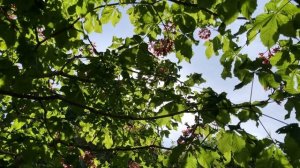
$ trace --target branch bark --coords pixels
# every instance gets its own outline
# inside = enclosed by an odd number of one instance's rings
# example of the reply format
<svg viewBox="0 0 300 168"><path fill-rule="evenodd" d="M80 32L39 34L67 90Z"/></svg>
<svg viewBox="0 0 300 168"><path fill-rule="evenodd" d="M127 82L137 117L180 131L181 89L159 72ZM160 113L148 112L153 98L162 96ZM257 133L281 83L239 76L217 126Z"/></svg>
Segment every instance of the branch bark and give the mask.
<svg viewBox="0 0 300 168"><path fill-rule="evenodd" d="M211 109L206 108L197 110L190 110L194 108L193 106L192 106L187 109L180 111L168 114L162 115L153 116L145 117L134 116L126 115L115 114L111 112L107 112L101 111L92 107L70 100L63 96L58 94L53 95L49 96L42 96L31 94L27 94L17 93L10 91L0 90L0 94L2 95L6 95L18 98L29 99L41 101L44 100L60 100L70 105L72 105L80 108L85 109L94 114L97 115L103 116L115 119L126 120L131 120L138 121L145 120L149 121L164 118L171 117L182 114L187 113L198 113L207 111L216 110L215 108ZM238 104L240 105L235 105L230 108L238 108L247 107L250 105L246 104ZM258 106L266 103L262 100L261 103L257 103Z"/></svg>

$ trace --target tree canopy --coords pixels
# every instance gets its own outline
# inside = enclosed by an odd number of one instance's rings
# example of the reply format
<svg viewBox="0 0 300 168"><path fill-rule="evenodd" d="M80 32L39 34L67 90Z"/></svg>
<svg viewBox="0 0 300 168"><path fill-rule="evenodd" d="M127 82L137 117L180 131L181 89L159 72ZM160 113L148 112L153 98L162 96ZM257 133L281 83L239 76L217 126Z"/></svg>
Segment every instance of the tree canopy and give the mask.
<svg viewBox="0 0 300 168"><path fill-rule="evenodd" d="M257 0L66 0L62 1L54 0L0 0L0 163L0 167L128 167L132 168L145 167L276 167L300 167L300 128L298 123L290 123L276 131L285 135L284 142L279 142L270 138L259 139L245 131L239 124L252 120L261 126L260 118L264 115L263 108L270 103L282 104L285 108L286 119L291 117L291 113L295 112L295 118L300 122L300 16L299 1L283 0L270 0L265 4L263 12L253 17L253 13L257 8ZM191 72L185 80L181 79L179 63L183 61L190 62L193 55L193 46L199 45L199 40L205 41L205 53L207 58L220 54L220 62L223 68L220 78L236 78L240 81L233 89L239 89L253 82L256 76L264 89L272 91L268 99L261 101L252 100L237 104L232 102L226 97L226 93L218 93L209 87L198 90L192 88L205 82L201 74ZM134 28L134 36L125 38L115 37L105 52L98 51L89 36L92 32L101 33L103 25L110 24L116 26L123 17L128 17ZM163 146L163 139L169 136L171 130L176 130L185 113L194 114L195 125L188 125L174 145L170 147ZM240 51L256 38L260 39L261 45L267 48L254 58ZM241 22L238 32L232 32L228 26ZM179 62L171 61L165 57L174 52ZM233 116L239 119L238 125L229 125ZM239 43L239 38L244 36L248 39L245 44ZM213 37L212 30L217 34Z"/></svg>

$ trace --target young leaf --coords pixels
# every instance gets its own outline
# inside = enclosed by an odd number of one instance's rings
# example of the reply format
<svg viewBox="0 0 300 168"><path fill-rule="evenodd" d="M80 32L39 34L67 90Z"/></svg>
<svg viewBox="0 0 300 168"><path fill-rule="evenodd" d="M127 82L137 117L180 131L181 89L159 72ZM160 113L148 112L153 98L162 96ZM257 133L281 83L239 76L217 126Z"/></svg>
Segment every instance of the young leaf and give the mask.
<svg viewBox="0 0 300 168"><path fill-rule="evenodd" d="M104 139L102 143L104 144L105 148L109 149L110 148L111 148L113 144L113 140L108 130L106 130L104 134Z"/></svg>
<svg viewBox="0 0 300 168"><path fill-rule="evenodd" d="M212 42L209 40L204 43L204 44L206 47L205 53L207 58L209 58L207 59L211 58L214 53L214 51L213 42Z"/></svg>

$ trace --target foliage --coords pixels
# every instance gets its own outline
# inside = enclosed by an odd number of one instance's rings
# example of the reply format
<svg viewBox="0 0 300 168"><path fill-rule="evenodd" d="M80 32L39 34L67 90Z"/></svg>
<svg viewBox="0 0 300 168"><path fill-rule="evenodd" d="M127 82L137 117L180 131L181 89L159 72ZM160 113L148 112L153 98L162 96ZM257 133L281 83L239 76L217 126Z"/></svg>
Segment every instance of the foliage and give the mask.
<svg viewBox="0 0 300 168"><path fill-rule="evenodd" d="M67 0L63 1L51 0L34 0L20 1L0 0L0 95L1 99L0 138L0 167L140 167L300 167L300 127L295 123L282 128L277 131L286 135L284 143L276 142L270 139L257 139L241 128L239 124L251 120L261 124L262 108L273 101L285 104L286 118L289 118L292 111L296 111L296 119L300 121L300 72L299 68L300 52L300 10L297 3L290 0L271 0L266 3L264 12L254 17L252 15L257 6L257 0L118 0ZM180 66L163 57L174 52L179 62L184 61L190 62L193 55L192 46L199 45L199 40L205 41L207 58L221 54L220 61L224 69L221 75L223 79L235 77L241 81L234 88L239 89L252 82L256 75L264 88L272 91L268 100L235 104L226 98L226 93L217 93L208 87L196 92L192 87L206 82L199 73L190 74L185 81L180 81ZM93 32L101 33L103 25L109 23L116 26L124 14L125 9L136 34L132 37L122 38L114 37L111 46L104 52L98 52L88 36ZM174 146L169 148L162 146L162 140L169 135L171 130L176 130L185 112L195 114L195 125L188 126ZM261 43L268 49L254 59L241 51L245 45L238 43L238 38L247 36L248 45L259 35ZM238 32L232 32L227 26L243 21ZM232 116L238 117L240 121L238 125L229 125Z"/></svg>

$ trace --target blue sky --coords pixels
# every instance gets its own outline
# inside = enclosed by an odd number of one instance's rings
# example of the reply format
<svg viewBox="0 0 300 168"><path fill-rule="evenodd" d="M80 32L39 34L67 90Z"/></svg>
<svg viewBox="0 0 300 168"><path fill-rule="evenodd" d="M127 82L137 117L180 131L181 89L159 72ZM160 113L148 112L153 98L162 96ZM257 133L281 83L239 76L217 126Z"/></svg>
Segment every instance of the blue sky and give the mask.
<svg viewBox="0 0 300 168"><path fill-rule="evenodd" d="M205 55L205 49L203 46L204 40L199 45L193 47L194 52L194 56L191 61L191 64L184 62L180 64L183 66L181 73L183 77L193 72L202 73L207 82L199 87L212 87L217 92L227 92L230 100L235 103L240 103L250 100L251 84L239 90L233 91L235 85L240 82L235 78L223 80L221 77L222 67L219 62L220 56L214 56L208 60ZM94 33L90 35L91 41L96 42L97 50L104 51L110 46L113 36L122 37L130 37L134 34L132 26L125 12L124 12L121 20L115 28L110 24L103 25L103 32L99 34ZM283 141L284 135L279 135L274 132L285 124L266 117L263 117L260 119L273 139ZM281 106L275 103L273 103L262 109L264 113L280 120L284 120L286 113L283 102ZM266 48L262 46L257 36L256 40L249 45L244 47L241 53L247 53L250 58L258 57L258 53L266 51ZM269 136L261 126L257 127L255 122L248 122L240 126L259 138L263 138ZM270 92L263 89L256 77L254 81L252 100L266 100ZM172 132L169 140L166 140L166 144L170 144L170 139L176 141L182 130L186 126L181 125L178 131ZM253 16L263 12L263 5L266 1L262 1L258 0L259 5ZM238 30L239 24L243 24L242 20L230 26L230 29L234 32ZM193 121L192 116L187 114L183 119L183 123ZM239 44L240 46L245 45L246 37L242 37ZM172 60L176 60L174 54L172 54L167 57ZM284 121L288 123L298 122L295 120L290 119ZM233 123L237 123L237 119L233 119ZM290 118L295 118L293 112Z"/></svg>

